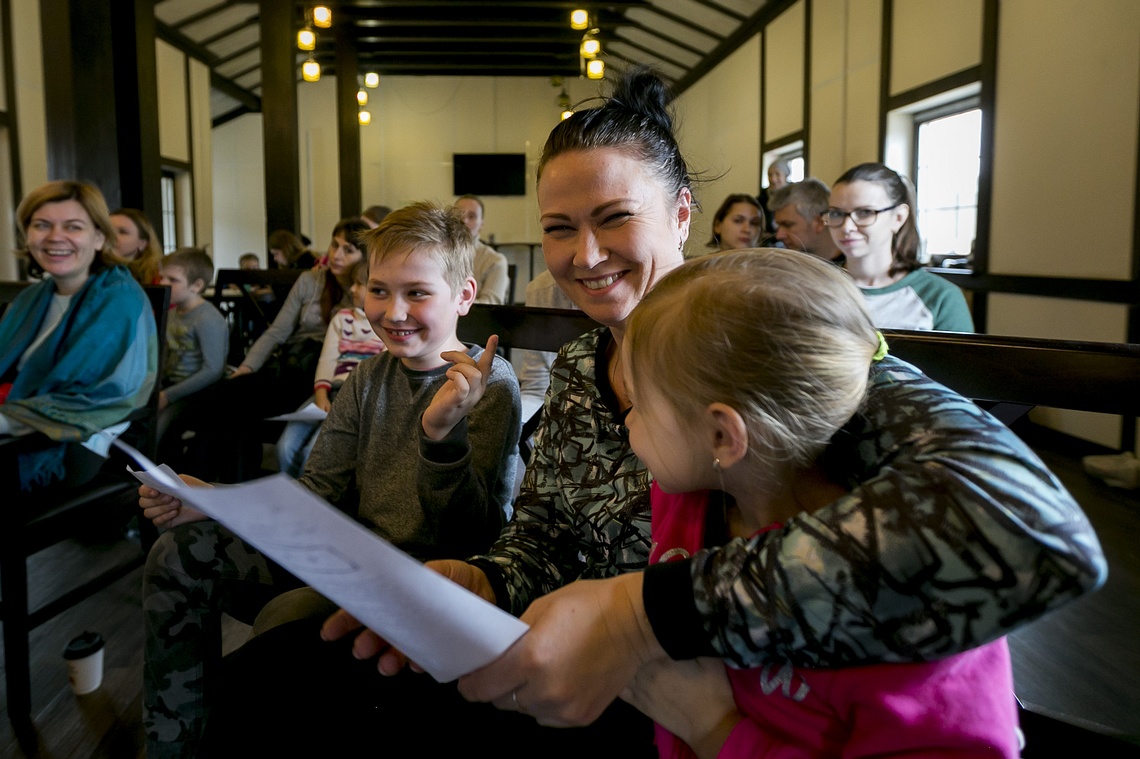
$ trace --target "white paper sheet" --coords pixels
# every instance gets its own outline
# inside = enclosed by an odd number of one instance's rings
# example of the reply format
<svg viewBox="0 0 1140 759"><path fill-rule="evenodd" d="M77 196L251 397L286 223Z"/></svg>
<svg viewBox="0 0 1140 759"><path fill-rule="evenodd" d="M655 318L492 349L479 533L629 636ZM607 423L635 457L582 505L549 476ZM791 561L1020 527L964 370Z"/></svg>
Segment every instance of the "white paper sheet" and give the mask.
<svg viewBox="0 0 1140 759"><path fill-rule="evenodd" d="M144 484L177 497L219 521L270 558L345 609L443 683L493 662L527 630L527 625L465 589L430 570L328 504L288 476L280 474L243 484L200 488L189 488L166 464L159 468L130 446L116 441L145 471L128 470Z"/></svg>
<svg viewBox="0 0 1140 759"><path fill-rule="evenodd" d="M298 411L267 418L270 421L280 421L289 422L293 421L306 422L320 422L324 420L328 414L314 403L310 403Z"/></svg>

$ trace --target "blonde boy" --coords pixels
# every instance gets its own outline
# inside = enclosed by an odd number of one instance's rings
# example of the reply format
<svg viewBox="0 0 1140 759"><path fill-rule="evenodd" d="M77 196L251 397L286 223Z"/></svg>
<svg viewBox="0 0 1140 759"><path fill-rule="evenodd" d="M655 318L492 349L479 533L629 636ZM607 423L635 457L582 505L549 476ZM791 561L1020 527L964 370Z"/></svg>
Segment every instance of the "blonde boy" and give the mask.
<svg viewBox="0 0 1140 759"><path fill-rule="evenodd" d="M494 337L485 350L459 342L456 333L457 319L469 309L477 291L472 275L472 239L457 214L422 202L391 213L365 240L371 265L364 311L389 350L360 363L343 384L322 427L300 483L419 559L462 558L484 550L498 534L513 487L520 413L518 385L509 363L494 355ZM178 501L141 487L140 507L156 524L175 527L161 536L148 558L143 590L146 624L145 703L148 756L182 756L197 745L220 651L217 621L223 611L246 619L271 597L297 583L276 573L263 557L226 530ZM274 612L285 620L312 611L303 604L291 608Z"/></svg>

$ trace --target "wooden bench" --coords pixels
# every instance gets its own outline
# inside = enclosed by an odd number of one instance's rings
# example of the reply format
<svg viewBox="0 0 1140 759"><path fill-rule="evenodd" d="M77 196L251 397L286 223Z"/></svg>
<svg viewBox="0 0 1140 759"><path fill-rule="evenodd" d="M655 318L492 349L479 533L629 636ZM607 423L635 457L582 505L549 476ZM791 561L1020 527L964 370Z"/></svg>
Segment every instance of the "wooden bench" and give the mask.
<svg viewBox="0 0 1140 759"><path fill-rule="evenodd" d="M113 454L92 481L59 493L35 494L35 510L29 515L26 504L6 494L5 508L0 508L0 616L3 626L8 715L22 741L32 734L31 711L30 637L33 630L141 566L156 534L151 524L142 519L143 547L138 553L32 610L28 606L27 558L48 547L114 524L125 525L137 512L137 481L126 473L124 458ZM159 391L157 384L146 406L128 416L131 426L123 437L149 457L155 458ZM34 434L8 439L0 446L0 492L8 494L20 492L16 457L19 452L51 444L43 435ZM156 320L160 368L163 362L167 315L170 303L170 288L163 286L144 287ZM5 307L28 283L0 282L0 305Z"/></svg>

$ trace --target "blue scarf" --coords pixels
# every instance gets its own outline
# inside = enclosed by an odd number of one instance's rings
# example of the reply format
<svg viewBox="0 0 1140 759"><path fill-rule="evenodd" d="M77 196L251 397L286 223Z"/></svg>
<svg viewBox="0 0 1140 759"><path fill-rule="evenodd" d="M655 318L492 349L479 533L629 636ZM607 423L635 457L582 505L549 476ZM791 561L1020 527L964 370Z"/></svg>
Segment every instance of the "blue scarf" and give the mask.
<svg viewBox="0 0 1140 759"><path fill-rule="evenodd" d="M146 404L153 387L157 368L157 345L154 319L147 297L123 266L112 266L89 277L80 291L74 295L60 323L31 354L15 378L2 413L60 443L45 450L20 454L19 466L22 491L64 478L63 462L66 442L82 442L98 431L121 421L133 410ZM24 289L0 319L0 376L14 367L38 334L56 287L50 279Z"/></svg>

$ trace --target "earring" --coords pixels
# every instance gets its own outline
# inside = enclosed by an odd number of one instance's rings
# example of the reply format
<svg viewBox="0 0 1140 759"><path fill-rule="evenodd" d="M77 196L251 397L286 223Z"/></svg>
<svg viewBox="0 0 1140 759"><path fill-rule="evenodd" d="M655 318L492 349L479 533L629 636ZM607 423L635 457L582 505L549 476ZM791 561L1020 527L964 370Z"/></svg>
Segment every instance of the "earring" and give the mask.
<svg viewBox="0 0 1140 759"><path fill-rule="evenodd" d="M724 474L721 463L720 458L714 458L713 467L714 471L717 473L720 484L720 488L723 493L725 491L724 484Z"/></svg>

